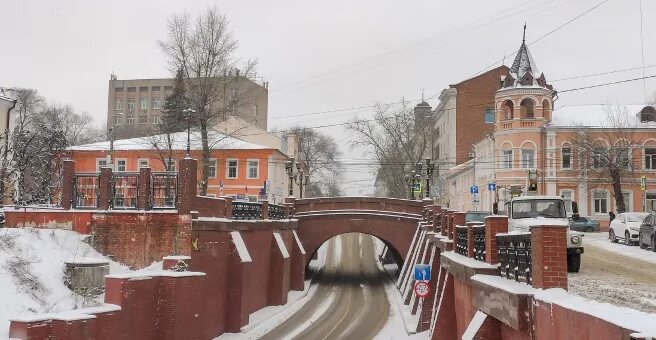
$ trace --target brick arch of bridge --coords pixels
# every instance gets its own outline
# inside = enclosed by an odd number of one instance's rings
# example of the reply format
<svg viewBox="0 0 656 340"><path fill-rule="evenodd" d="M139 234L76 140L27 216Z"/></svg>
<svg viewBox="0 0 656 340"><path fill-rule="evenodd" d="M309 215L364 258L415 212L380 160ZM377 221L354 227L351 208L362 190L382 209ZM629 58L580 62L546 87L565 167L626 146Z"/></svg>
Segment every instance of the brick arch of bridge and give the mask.
<svg viewBox="0 0 656 340"><path fill-rule="evenodd" d="M397 263L402 262L407 256L421 217L422 205L420 201L370 197L340 197L338 198L321 198L296 200L294 204L295 215L298 219L298 236L306 251L308 262L321 245L332 237L348 233L361 233L375 236L384 242L394 253Z"/></svg>

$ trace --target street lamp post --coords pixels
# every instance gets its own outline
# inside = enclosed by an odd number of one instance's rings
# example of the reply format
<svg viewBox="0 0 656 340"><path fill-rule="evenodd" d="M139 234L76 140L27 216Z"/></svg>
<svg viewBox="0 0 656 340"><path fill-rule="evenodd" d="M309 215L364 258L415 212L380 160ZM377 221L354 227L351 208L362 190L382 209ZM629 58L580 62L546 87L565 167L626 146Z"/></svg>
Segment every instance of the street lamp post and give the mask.
<svg viewBox="0 0 656 340"><path fill-rule="evenodd" d="M432 160L427 158L426 161L426 181L425 196L426 198L430 198L430 180L432 177L435 166L436 165L430 161Z"/></svg>
<svg viewBox="0 0 656 340"><path fill-rule="evenodd" d="M293 188L294 176L293 169L294 159L295 158L291 157L290 160L285 162L285 169L287 173L289 180L288 190L288 194L290 197L293 196Z"/></svg>
<svg viewBox="0 0 656 340"><path fill-rule="evenodd" d="M191 120L192 116L196 111L190 108L183 110L183 113L187 121L187 139L186 152L186 156L190 156L190 136Z"/></svg>

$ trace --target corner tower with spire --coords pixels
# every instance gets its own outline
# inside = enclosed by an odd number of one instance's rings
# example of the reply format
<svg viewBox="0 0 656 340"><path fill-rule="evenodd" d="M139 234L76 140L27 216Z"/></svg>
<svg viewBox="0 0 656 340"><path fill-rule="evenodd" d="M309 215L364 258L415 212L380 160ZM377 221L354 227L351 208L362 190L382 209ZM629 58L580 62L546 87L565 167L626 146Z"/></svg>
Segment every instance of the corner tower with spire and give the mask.
<svg viewBox="0 0 656 340"><path fill-rule="evenodd" d="M539 128L546 123L550 122L553 105L553 98L556 93L551 85L547 84L546 77L538 68L525 42L526 26L525 24L522 43L513 62L508 75L501 78L501 87L497 92L495 97L496 113L495 126L497 131L502 130L520 128Z"/></svg>

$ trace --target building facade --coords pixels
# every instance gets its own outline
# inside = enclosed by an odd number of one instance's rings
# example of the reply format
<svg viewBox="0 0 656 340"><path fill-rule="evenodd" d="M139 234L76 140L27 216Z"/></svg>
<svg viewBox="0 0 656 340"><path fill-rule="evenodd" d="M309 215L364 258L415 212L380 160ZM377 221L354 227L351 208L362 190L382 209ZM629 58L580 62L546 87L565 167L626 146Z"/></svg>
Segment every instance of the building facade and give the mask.
<svg viewBox="0 0 656 340"><path fill-rule="evenodd" d="M283 203L288 194L289 179L285 170L285 163L289 160L288 156L274 148L251 143L213 131L210 136L210 142L213 146L211 153L207 195L215 197L228 196L242 200L256 201L266 199L273 203ZM102 167L112 167L114 172L123 173L137 173L141 167L150 167L152 172L161 172L166 170L177 171L178 161L186 156L187 131L171 134L171 148L166 147L166 135L159 135L119 140L110 145L110 141L70 147L67 156L76 162L76 173L98 173ZM202 157L202 146L199 133L192 131L190 139L191 156L201 161ZM294 182L294 191L298 195L300 187ZM170 149L172 162L167 168ZM199 162L199 178L201 178L201 163Z"/></svg>
<svg viewBox="0 0 656 340"><path fill-rule="evenodd" d="M112 129L113 138L118 139L146 136L160 133L159 126L162 122L161 115L161 110L168 95L172 93L175 79L139 79L119 80L112 74L108 86L108 99L107 126ZM226 96L232 95L234 90L239 92L240 104L232 110L226 113L226 117L221 117L219 121L226 119L230 116L236 116L266 131L268 115L268 83L260 84L238 74L234 74L227 77L235 77L236 81L230 82L234 89L226 89Z"/></svg>
<svg viewBox="0 0 656 340"><path fill-rule="evenodd" d="M461 210L491 210L492 202L498 199L501 209L515 191L526 192L529 171L537 174L536 195L556 195L564 197L571 213L571 201L578 201L580 214L599 221L607 228L609 211L618 211L617 202L608 173L608 161L604 161L601 156L605 150L621 150L620 144L626 148L625 162L626 168L622 173L621 188L627 211L651 211L656 209L656 129L656 108L648 105L592 105L566 106L553 110L555 90L547 82L544 73L539 71L526 45L523 42L507 76L501 78L502 86L495 94L495 112L494 133L475 144L473 158L457 167L452 168L445 176L447 193L444 200L450 207ZM581 141L582 136L598 145L598 149L591 151L585 148ZM478 188L478 200L470 194L472 185Z"/></svg>

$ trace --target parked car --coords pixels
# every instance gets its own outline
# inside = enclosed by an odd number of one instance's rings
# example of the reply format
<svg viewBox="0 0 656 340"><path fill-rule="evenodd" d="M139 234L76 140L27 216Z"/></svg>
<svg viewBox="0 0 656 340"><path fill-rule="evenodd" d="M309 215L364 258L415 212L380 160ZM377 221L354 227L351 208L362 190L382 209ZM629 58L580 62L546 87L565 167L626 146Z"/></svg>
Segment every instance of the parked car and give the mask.
<svg viewBox="0 0 656 340"><path fill-rule="evenodd" d="M578 216L577 218L569 217L569 226L570 230L585 232L596 232L600 231L600 223L588 217Z"/></svg>
<svg viewBox="0 0 656 340"><path fill-rule="evenodd" d="M484 223L485 221L485 216L492 215L493 215L493 213L488 211L468 211L466 214L465 219L465 223L470 222L479 222Z"/></svg>
<svg viewBox="0 0 656 340"><path fill-rule="evenodd" d="M651 247L652 251L656 252L656 213L652 212L644 219L640 227L639 234L639 239L638 241L640 248L645 249Z"/></svg>
<svg viewBox="0 0 656 340"><path fill-rule="evenodd" d="M609 234L610 242L617 243L619 239L622 239L627 246L638 242L638 236L641 224L648 213L630 212L620 214L610 223Z"/></svg>

